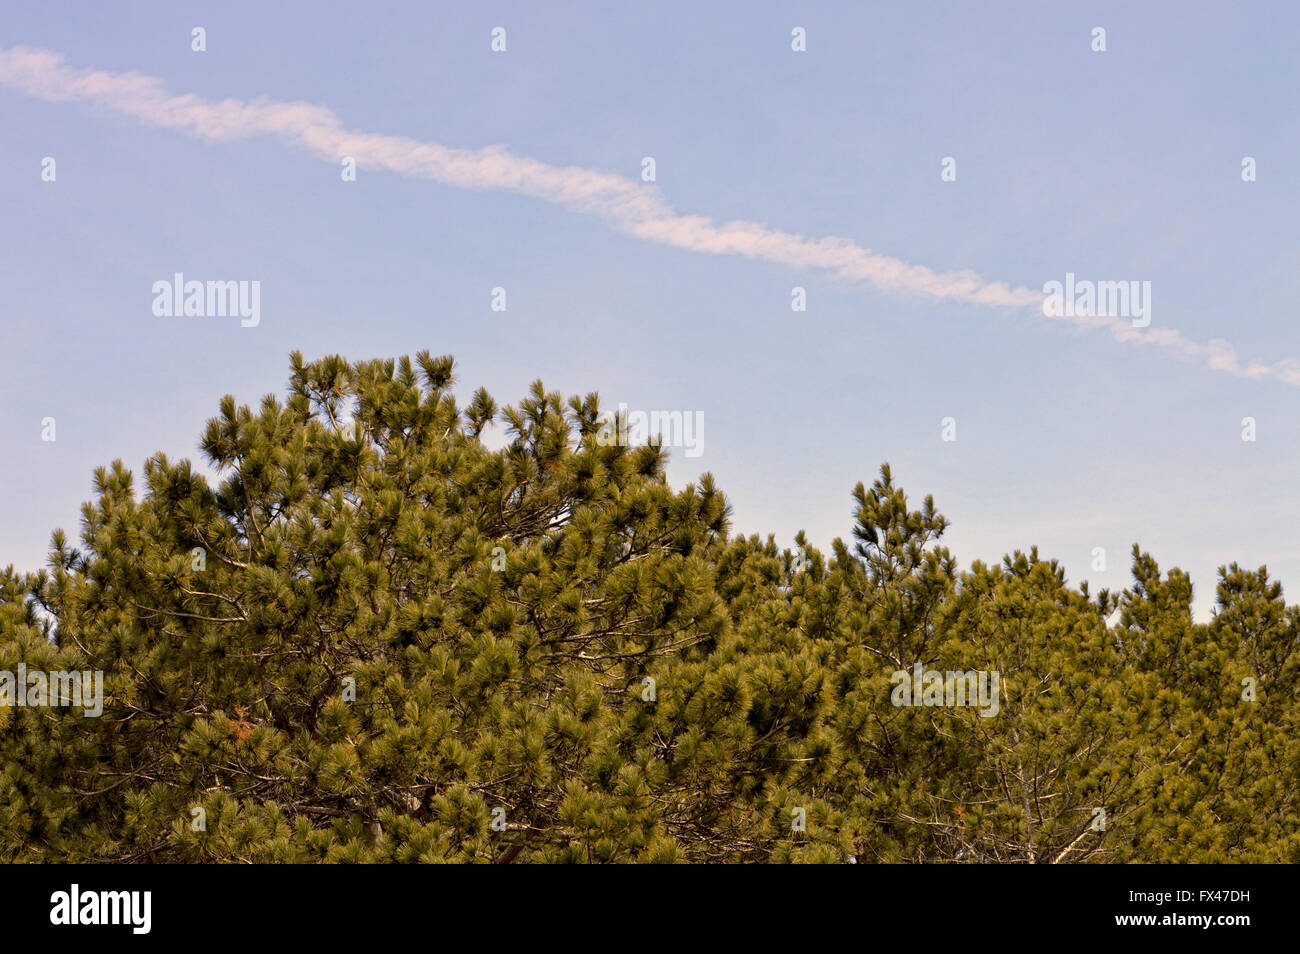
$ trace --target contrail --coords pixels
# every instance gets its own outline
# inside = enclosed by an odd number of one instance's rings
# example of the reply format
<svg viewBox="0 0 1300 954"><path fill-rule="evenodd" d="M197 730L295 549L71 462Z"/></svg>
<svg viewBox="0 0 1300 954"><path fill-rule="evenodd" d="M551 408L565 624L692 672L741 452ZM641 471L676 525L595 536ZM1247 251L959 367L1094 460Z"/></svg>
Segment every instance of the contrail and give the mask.
<svg viewBox="0 0 1300 954"><path fill-rule="evenodd" d="M983 278L970 270L938 271L874 252L842 237L809 238L743 219L717 223L708 217L678 213L663 199L657 187L619 176L581 167L562 167L515 155L500 146L469 151L402 137L348 131L333 110L303 102L207 100L192 94L171 94L158 77L70 67L58 52L19 46L0 50L0 83L47 101L78 101L95 103L154 127L170 128L207 140L235 140L262 134L281 136L334 163L351 156L359 167L429 179L461 188L517 192L602 218L617 230L653 242L700 253L741 256L797 268L813 268L885 290L944 300L1009 308L1042 307L1043 292ZM1177 355L1199 361L1211 369L1255 379L1273 378L1300 387L1300 362L1289 358L1270 364L1241 361L1228 341L1195 342L1170 328L1136 328L1124 318L1071 316L1050 318L1090 328L1105 327L1120 341L1152 344Z"/></svg>

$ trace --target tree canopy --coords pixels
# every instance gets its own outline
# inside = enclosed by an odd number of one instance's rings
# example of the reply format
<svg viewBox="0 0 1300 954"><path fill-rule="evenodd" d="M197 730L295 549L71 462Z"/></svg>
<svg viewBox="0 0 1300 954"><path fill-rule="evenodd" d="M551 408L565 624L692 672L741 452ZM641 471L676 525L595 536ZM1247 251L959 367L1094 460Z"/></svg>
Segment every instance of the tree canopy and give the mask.
<svg viewBox="0 0 1300 954"><path fill-rule="evenodd" d="M667 485L662 445L624 446L597 438L605 415L595 394L565 399L537 382L519 403L502 408L481 388L457 404L452 359L422 352L412 360L292 359L288 393L248 408L225 396L199 443L219 482L160 453L145 463L139 485L120 460L95 472L95 500L84 505L79 546L55 530L46 570L0 573L0 670L103 671L102 715L66 706L0 706L0 858L6 861L297 862L1194 862L1300 860L1299 613L1264 569L1221 568L1213 621L1193 622L1191 580L1133 546L1131 588L1092 595L1034 548L964 570L941 542L946 524L930 498L911 503L888 466L844 500L853 535L821 553L800 533L792 546L731 532L729 502L710 474L678 490ZM896 673L923 670L998 674L997 712L959 705L896 705ZM493 450L481 438L494 421L506 426L507 446Z"/></svg>

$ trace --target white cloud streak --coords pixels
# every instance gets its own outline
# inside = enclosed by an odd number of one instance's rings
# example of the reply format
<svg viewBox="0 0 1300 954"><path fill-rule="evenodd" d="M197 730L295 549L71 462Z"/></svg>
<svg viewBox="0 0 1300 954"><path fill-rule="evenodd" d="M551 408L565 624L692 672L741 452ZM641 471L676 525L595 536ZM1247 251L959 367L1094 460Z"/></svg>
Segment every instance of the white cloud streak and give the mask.
<svg viewBox="0 0 1300 954"><path fill-rule="evenodd" d="M192 94L171 94L159 78L138 74L74 68L57 52L19 46L0 50L0 84L50 102L91 102L151 126L172 129L202 139L223 141L273 134L334 162L351 155L360 167L428 179L460 188L517 192L602 218L619 231L653 242L698 253L740 256L800 269L813 268L887 291L986 306L1041 309L1044 293L984 278L971 271L938 271L877 253L841 237L809 238L740 219L716 224L711 218L675 212L653 185L583 167L561 167L512 154L500 146L469 151L402 137L348 131L333 110L303 102L207 100ZM1137 328L1124 319L1072 316L1048 318L1090 328L1106 328L1118 341L1150 344L1215 370L1253 379L1277 379L1300 388L1300 362L1289 358L1274 363L1242 362L1229 342L1217 338L1203 345L1170 328Z"/></svg>

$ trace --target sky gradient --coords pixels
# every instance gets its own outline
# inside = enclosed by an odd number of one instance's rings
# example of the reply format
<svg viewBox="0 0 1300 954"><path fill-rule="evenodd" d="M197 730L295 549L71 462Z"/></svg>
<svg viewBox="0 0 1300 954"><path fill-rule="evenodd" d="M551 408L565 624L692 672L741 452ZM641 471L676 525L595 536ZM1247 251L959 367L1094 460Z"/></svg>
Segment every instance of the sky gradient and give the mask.
<svg viewBox="0 0 1300 954"><path fill-rule="evenodd" d="M1265 565L1287 585L1300 580L1295 479L1299 433L1300 123L1293 106L1300 13L1283 4L1001 5L911 4L897 11L850 4L663 5L612 12L594 4L378 5L203 5L60 3L5 11L0 21L0 270L4 321L0 565L41 566L53 526L75 533L94 467L120 457L136 472L154 451L197 458L197 435L225 392L248 404L285 386L289 350L363 358L430 351L456 355L462 397L483 384L500 402L515 402L535 377L568 394L599 390L605 404L700 413L705 422L702 456L674 452L668 475L676 486L711 471L732 501L737 532L773 532L786 547L800 528L820 547L851 531L851 487L887 461L912 496L931 494L952 525L944 539L964 565L1035 545L1096 588L1126 586L1132 542L1192 574L1198 618L1208 615L1219 564ZM1151 325L1054 320L1037 306L1045 281L1079 278L1151 282ZM196 280L259 280L262 319L156 317L152 286L179 271ZM358 158L357 181L341 181L340 156ZM791 311L792 287L807 289L807 311ZM807 29L807 52L791 50L792 28ZM644 156L655 157L657 181L641 181ZM41 181L42 158L56 159L57 180ZM956 181L941 180L942 158L956 158ZM57 441L42 441L43 418L57 419ZM507 310L491 310L494 287L507 289ZM194 26L206 29L206 51L190 49ZM1091 50L1095 26L1106 28L1106 52ZM1256 159L1257 181L1241 180L1245 156ZM496 26L506 28L506 52L490 49ZM1256 441L1241 440L1244 417L1255 418ZM1106 548L1106 571L1092 569L1094 547ZM946 417L956 419L956 441L940 439Z"/></svg>

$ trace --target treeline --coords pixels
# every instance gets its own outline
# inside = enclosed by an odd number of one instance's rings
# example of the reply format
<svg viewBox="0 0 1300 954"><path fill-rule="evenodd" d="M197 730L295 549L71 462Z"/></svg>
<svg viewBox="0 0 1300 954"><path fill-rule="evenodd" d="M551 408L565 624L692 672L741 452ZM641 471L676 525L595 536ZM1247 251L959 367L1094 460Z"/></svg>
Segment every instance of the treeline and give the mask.
<svg viewBox="0 0 1300 954"><path fill-rule="evenodd" d="M821 554L800 535L792 547L729 533L729 505L710 475L676 492L664 482L665 450L597 440L605 418L595 395L565 399L536 382L526 398L502 410L482 388L458 406L451 358L308 362L293 354L288 394L250 410L227 396L201 436L201 451L223 477L215 488L187 462L155 455L137 483L119 461L95 473L97 499L83 507L80 545L56 530L46 571L0 574L0 671L11 674L0 716L0 859L10 861L221 862L1195 862L1300 860L1300 707L1296 695L1300 617L1265 570L1221 569L1212 623L1193 622L1191 580L1133 547L1133 585L1118 594L1068 586L1061 566L1032 550L963 571L941 542L946 523L928 496L915 510L888 469L852 493L852 538ZM99 716L54 697L32 704L31 673L103 672ZM508 428L509 446L493 452L479 438L494 419Z"/></svg>

